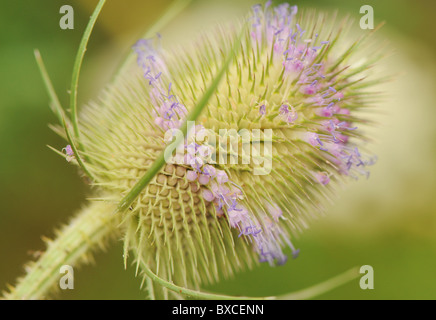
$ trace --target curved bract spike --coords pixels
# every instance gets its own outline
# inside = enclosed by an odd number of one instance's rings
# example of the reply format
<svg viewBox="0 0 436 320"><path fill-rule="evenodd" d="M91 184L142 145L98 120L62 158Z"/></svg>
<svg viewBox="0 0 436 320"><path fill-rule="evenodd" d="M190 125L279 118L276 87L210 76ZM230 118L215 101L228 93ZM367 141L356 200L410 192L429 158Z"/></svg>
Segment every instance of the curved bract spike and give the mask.
<svg viewBox="0 0 436 320"><path fill-rule="evenodd" d="M193 299L220 300L306 300L316 298L316 297L328 292L356 279L360 276L358 267L352 268L341 274L325 281L307 288L298 291L277 296L254 297L244 296L235 296L220 294L198 291L176 285L156 275L145 263L141 262L142 269L144 273L144 279L148 278L165 288L175 293L180 294Z"/></svg>
<svg viewBox="0 0 436 320"><path fill-rule="evenodd" d="M34 55L46 89L54 109L55 114L58 118L60 124L63 124L64 112L58 97L53 86L49 76L42 58L40 53L38 49L34 49Z"/></svg>
<svg viewBox="0 0 436 320"><path fill-rule="evenodd" d="M72 149L73 155L84 172L91 180L96 181L95 177L91 173L84 162L79 154L79 152L69 130L66 117L63 109L57 96L51 81L47 72L43 61L39 51L35 50L34 52L36 61L44 82L46 88L50 98L54 107L55 112L61 124L65 131L66 138Z"/></svg>
<svg viewBox="0 0 436 320"><path fill-rule="evenodd" d="M100 0L95 9L85 30L81 40L74 64L71 82L70 91L70 106L71 118L73 129L74 135L78 142L78 147L80 151L84 151L83 145L80 141L80 132L78 123L77 112L77 100L78 84L80 72L84 56L86 51L87 45L95 24L100 13L106 1L107 0Z"/></svg>

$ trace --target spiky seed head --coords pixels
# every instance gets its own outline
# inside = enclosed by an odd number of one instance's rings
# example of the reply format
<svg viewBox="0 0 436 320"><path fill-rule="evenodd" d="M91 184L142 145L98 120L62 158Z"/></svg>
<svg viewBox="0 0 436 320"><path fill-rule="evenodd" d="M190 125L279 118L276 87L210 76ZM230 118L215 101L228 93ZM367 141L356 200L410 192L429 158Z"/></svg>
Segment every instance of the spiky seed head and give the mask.
<svg viewBox="0 0 436 320"><path fill-rule="evenodd" d="M138 264L144 263L159 276L182 286L197 288L200 284L217 281L221 276L228 277L237 271L263 261L272 265L287 262L283 247L290 247L295 258L299 254L290 239L293 234L307 227L309 221L320 208L320 200L331 195L333 185L346 176L367 175L366 167L372 162L357 149L364 137L358 127L363 121L357 112L366 106L364 90L365 81L358 76L366 67L349 65L347 61L358 46L342 49L341 26L323 16L310 12L298 15L297 8L286 4L271 8L269 3L264 7L255 6L246 27L223 27L205 35L195 46L170 52L154 48L151 40L141 40L133 47L138 56L138 66L115 84L108 87L97 102L88 104L80 115L80 131L89 169L97 179L97 187L113 195L109 200L117 201L131 189L150 167L171 139L166 134L168 130L177 128L202 95L222 64L224 53L229 51L241 29L244 34L240 47L214 97L196 123L196 136L184 140L182 161L166 164L124 214L125 249L134 251ZM223 151L219 142L211 146L204 138L206 130L220 141L220 129L249 130L260 129L260 135L248 134L244 145L228 136L230 148ZM269 156L271 167L266 169L266 174L253 174L259 163L244 161L248 150L258 150L257 156L265 160ZM238 159L226 164L208 161L211 151L220 152L225 160Z"/></svg>

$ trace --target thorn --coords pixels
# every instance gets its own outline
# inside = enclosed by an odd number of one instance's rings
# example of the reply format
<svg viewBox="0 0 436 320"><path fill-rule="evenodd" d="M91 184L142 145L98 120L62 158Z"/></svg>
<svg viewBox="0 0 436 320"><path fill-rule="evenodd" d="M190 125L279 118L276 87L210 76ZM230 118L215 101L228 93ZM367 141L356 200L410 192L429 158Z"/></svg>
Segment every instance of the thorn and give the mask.
<svg viewBox="0 0 436 320"><path fill-rule="evenodd" d="M253 82L250 92L253 93L254 93L255 85L256 81L255 74L253 76Z"/></svg>
<svg viewBox="0 0 436 320"><path fill-rule="evenodd" d="M262 86L264 85L265 73L265 68L266 67L262 66L262 76L260 84Z"/></svg>
<svg viewBox="0 0 436 320"><path fill-rule="evenodd" d="M268 86L267 84L264 92L261 98L261 100L265 100L266 98L266 97L268 90Z"/></svg>

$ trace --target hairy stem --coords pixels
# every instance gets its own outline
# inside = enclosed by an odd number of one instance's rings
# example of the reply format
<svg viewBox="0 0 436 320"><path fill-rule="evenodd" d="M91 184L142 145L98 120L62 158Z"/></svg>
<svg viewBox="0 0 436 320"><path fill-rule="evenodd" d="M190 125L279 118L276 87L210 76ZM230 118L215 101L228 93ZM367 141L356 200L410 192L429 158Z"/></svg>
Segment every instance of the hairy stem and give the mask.
<svg viewBox="0 0 436 320"><path fill-rule="evenodd" d="M108 240L118 234L118 225L119 221L116 215L111 214L114 209L114 205L103 202L91 202L88 206L81 211L70 223L59 231L55 240L47 240L48 249L40 257L36 262L33 262L25 268L27 273L23 278L19 279L15 288L11 288L10 293L5 294L4 298L9 299L41 299L47 296L51 290L57 288L57 283L63 274L60 274L60 268L64 265L69 265L75 268L81 263L86 262L89 258L89 254L99 248L103 249Z"/></svg>

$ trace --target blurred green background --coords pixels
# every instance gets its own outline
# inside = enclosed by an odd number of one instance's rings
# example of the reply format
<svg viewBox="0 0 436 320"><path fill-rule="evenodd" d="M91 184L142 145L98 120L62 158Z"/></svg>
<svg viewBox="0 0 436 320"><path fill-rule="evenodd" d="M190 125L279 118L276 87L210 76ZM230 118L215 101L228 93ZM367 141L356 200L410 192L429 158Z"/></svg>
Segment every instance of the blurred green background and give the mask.
<svg viewBox="0 0 436 320"><path fill-rule="evenodd" d="M378 37L389 39L389 48L395 52L383 65L387 71L398 74L396 79L384 87L389 96L387 103L382 104L377 119L380 125L372 132L377 139L373 149L380 159L373 168L370 179L350 183L346 189L340 191L336 204L327 206L326 217L320 219L296 241L302 256L282 267L272 268L265 265L207 289L234 294L253 295L273 295L300 289L332 277L354 266L371 265L375 272L375 289L363 291L355 281L319 297L325 299L436 299L436 127L434 123L436 116L436 28L433 17L436 7L436 1L415 0L353 1L308 0L291 2L302 7L313 7L329 11L338 9L341 15L349 14L356 17L354 24L358 24L360 5L373 5L376 22L387 21ZM33 252L44 249L41 236L53 236L53 229L63 223L84 203L89 190L72 167L45 146L61 148L66 144L46 126L57 121L48 108L48 100L33 55L33 49L38 48L41 52L62 103L66 105L73 62L85 24L97 2L89 0L67 1L40 0L36 1L17 0L0 2L0 274L0 291L24 273L23 264L30 259ZM171 1L112 0L107 3L92 35L79 84L79 102L83 103L96 96L142 31L162 13ZM63 299L142 299L145 295L139 288L140 280L135 278L133 268L124 271L122 259L122 246L120 240L108 252L96 254L96 265L83 267L75 273L75 290L61 292L57 297ZM164 46L171 46L174 42L187 40L205 27L245 14L255 1L229 1L197 0L161 32ZM75 30L59 29L59 7L69 3L75 10Z"/></svg>

